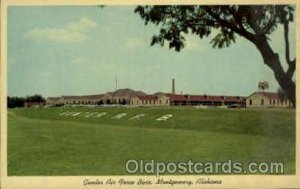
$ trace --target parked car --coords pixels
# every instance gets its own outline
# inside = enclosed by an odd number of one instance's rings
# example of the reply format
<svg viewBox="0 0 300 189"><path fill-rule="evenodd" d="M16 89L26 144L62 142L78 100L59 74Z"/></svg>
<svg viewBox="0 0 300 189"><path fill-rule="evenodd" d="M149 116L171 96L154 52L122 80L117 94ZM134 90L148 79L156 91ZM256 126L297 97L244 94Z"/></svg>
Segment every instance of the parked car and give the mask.
<svg viewBox="0 0 300 189"><path fill-rule="evenodd" d="M226 107L228 108L238 108L242 107L238 104L231 104Z"/></svg>

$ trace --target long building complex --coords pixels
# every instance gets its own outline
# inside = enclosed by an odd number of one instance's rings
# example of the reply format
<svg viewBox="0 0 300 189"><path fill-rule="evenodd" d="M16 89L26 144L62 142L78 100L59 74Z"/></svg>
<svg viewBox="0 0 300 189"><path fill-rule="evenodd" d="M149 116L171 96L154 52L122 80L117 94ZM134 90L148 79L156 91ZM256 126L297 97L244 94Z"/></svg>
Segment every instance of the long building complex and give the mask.
<svg viewBox="0 0 300 189"><path fill-rule="evenodd" d="M128 89L120 89L114 92L129 91L134 94L128 95L114 95L114 93L110 93L95 95L73 96L49 97L46 101L46 105L51 106L76 105L112 105L117 104L121 105L138 106L195 106L199 105L208 106L230 106L235 105L239 107L291 107L292 105L290 101L286 99L280 99L276 93L266 92L256 92L252 94L248 97L238 96L226 96L204 95L173 94L169 93L151 94L153 95L143 94L144 95L138 94L135 95L135 91Z"/></svg>
<svg viewBox="0 0 300 189"><path fill-rule="evenodd" d="M47 98L46 104L51 106L60 105L108 105L115 104L137 106L164 106L177 105L181 106L192 105L198 105L217 106L237 104L242 106L245 101L245 97L235 96L223 96L201 95L175 94L169 93L162 93L147 95L149 94L141 94L137 92L130 89L120 89L116 91L111 93L95 95L75 96L71 96L51 97ZM122 93L124 95L118 95L118 93Z"/></svg>
<svg viewBox="0 0 300 189"><path fill-rule="evenodd" d="M286 99L281 98L277 93L267 92L255 92L248 97L240 96L227 96L205 95L207 94L200 95L176 94L175 89L175 81L173 78L172 83L172 93L166 93L160 92L153 94L147 94L141 91L137 91L130 89L120 89L113 92L108 92L104 94L91 95L73 96L48 97L46 101L46 105L50 106L83 105L112 105L119 104L117 105L140 106L217 106L240 107L291 107L292 105L290 101Z"/></svg>

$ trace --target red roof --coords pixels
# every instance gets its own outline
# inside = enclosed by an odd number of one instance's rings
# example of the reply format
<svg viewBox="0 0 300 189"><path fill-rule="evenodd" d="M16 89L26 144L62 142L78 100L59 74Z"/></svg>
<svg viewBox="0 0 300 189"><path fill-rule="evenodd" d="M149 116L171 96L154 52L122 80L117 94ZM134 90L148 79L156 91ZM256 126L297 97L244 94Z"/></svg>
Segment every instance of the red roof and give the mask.
<svg viewBox="0 0 300 189"><path fill-rule="evenodd" d="M103 94L99 94L97 95L89 95L75 96L62 96L63 99L68 100L83 99L81 98L90 99L98 99L103 97L105 95Z"/></svg>
<svg viewBox="0 0 300 189"><path fill-rule="evenodd" d="M171 100L172 101L222 101L226 102L231 101L240 101L244 99L244 97L232 96L223 96L205 95L191 95L171 94L167 94L167 95Z"/></svg>
<svg viewBox="0 0 300 189"><path fill-rule="evenodd" d="M186 96L185 95L171 94L167 94L168 97L173 101L183 101L187 100Z"/></svg>
<svg viewBox="0 0 300 189"><path fill-rule="evenodd" d="M260 94L270 99L278 99L278 93L272 92L257 92L253 94Z"/></svg>
<svg viewBox="0 0 300 189"><path fill-rule="evenodd" d="M25 102L24 106L26 107L37 106L42 106L46 104L43 102L36 102L30 101L32 102L28 101L30 102Z"/></svg>

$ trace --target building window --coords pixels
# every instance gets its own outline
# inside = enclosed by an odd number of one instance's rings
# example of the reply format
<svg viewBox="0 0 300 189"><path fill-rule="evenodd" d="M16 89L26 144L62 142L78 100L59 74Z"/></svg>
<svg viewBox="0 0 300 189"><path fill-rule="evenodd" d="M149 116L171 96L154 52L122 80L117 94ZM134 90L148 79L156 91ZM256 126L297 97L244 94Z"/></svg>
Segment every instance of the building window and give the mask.
<svg viewBox="0 0 300 189"><path fill-rule="evenodd" d="M264 105L264 99L261 99L261 105Z"/></svg>
<svg viewBox="0 0 300 189"><path fill-rule="evenodd" d="M275 99L273 99L273 105L275 105Z"/></svg>
<svg viewBox="0 0 300 189"><path fill-rule="evenodd" d="M166 104L168 104L168 100L166 100Z"/></svg>
<svg viewBox="0 0 300 189"><path fill-rule="evenodd" d="M272 104L272 100L270 98L269 103L270 104Z"/></svg>
<svg viewBox="0 0 300 189"><path fill-rule="evenodd" d="M161 100L159 100L159 104L161 104Z"/></svg>
<svg viewBox="0 0 300 189"><path fill-rule="evenodd" d="M249 100L249 105L252 105L252 100Z"/></svg>

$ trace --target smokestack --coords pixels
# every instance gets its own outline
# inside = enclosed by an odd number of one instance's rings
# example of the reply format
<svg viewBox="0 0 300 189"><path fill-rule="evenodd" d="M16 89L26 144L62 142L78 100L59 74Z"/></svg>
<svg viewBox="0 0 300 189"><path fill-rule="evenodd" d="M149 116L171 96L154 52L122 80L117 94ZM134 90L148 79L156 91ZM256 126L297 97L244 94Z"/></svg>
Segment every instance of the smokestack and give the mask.
<svg viewBox="0 0 300 189"><path fill-rule="evenodd" d="M116 87L115 85L116 89L115 90L119 89L118 88L118 83L117 78L116 76L115 81Z"/></svg>
<svg viewBox="0 0 300 189"><path fill-rule="evenodd" d="M172 94L175 94L175 79L173 77L172 82Z"/></svg>

